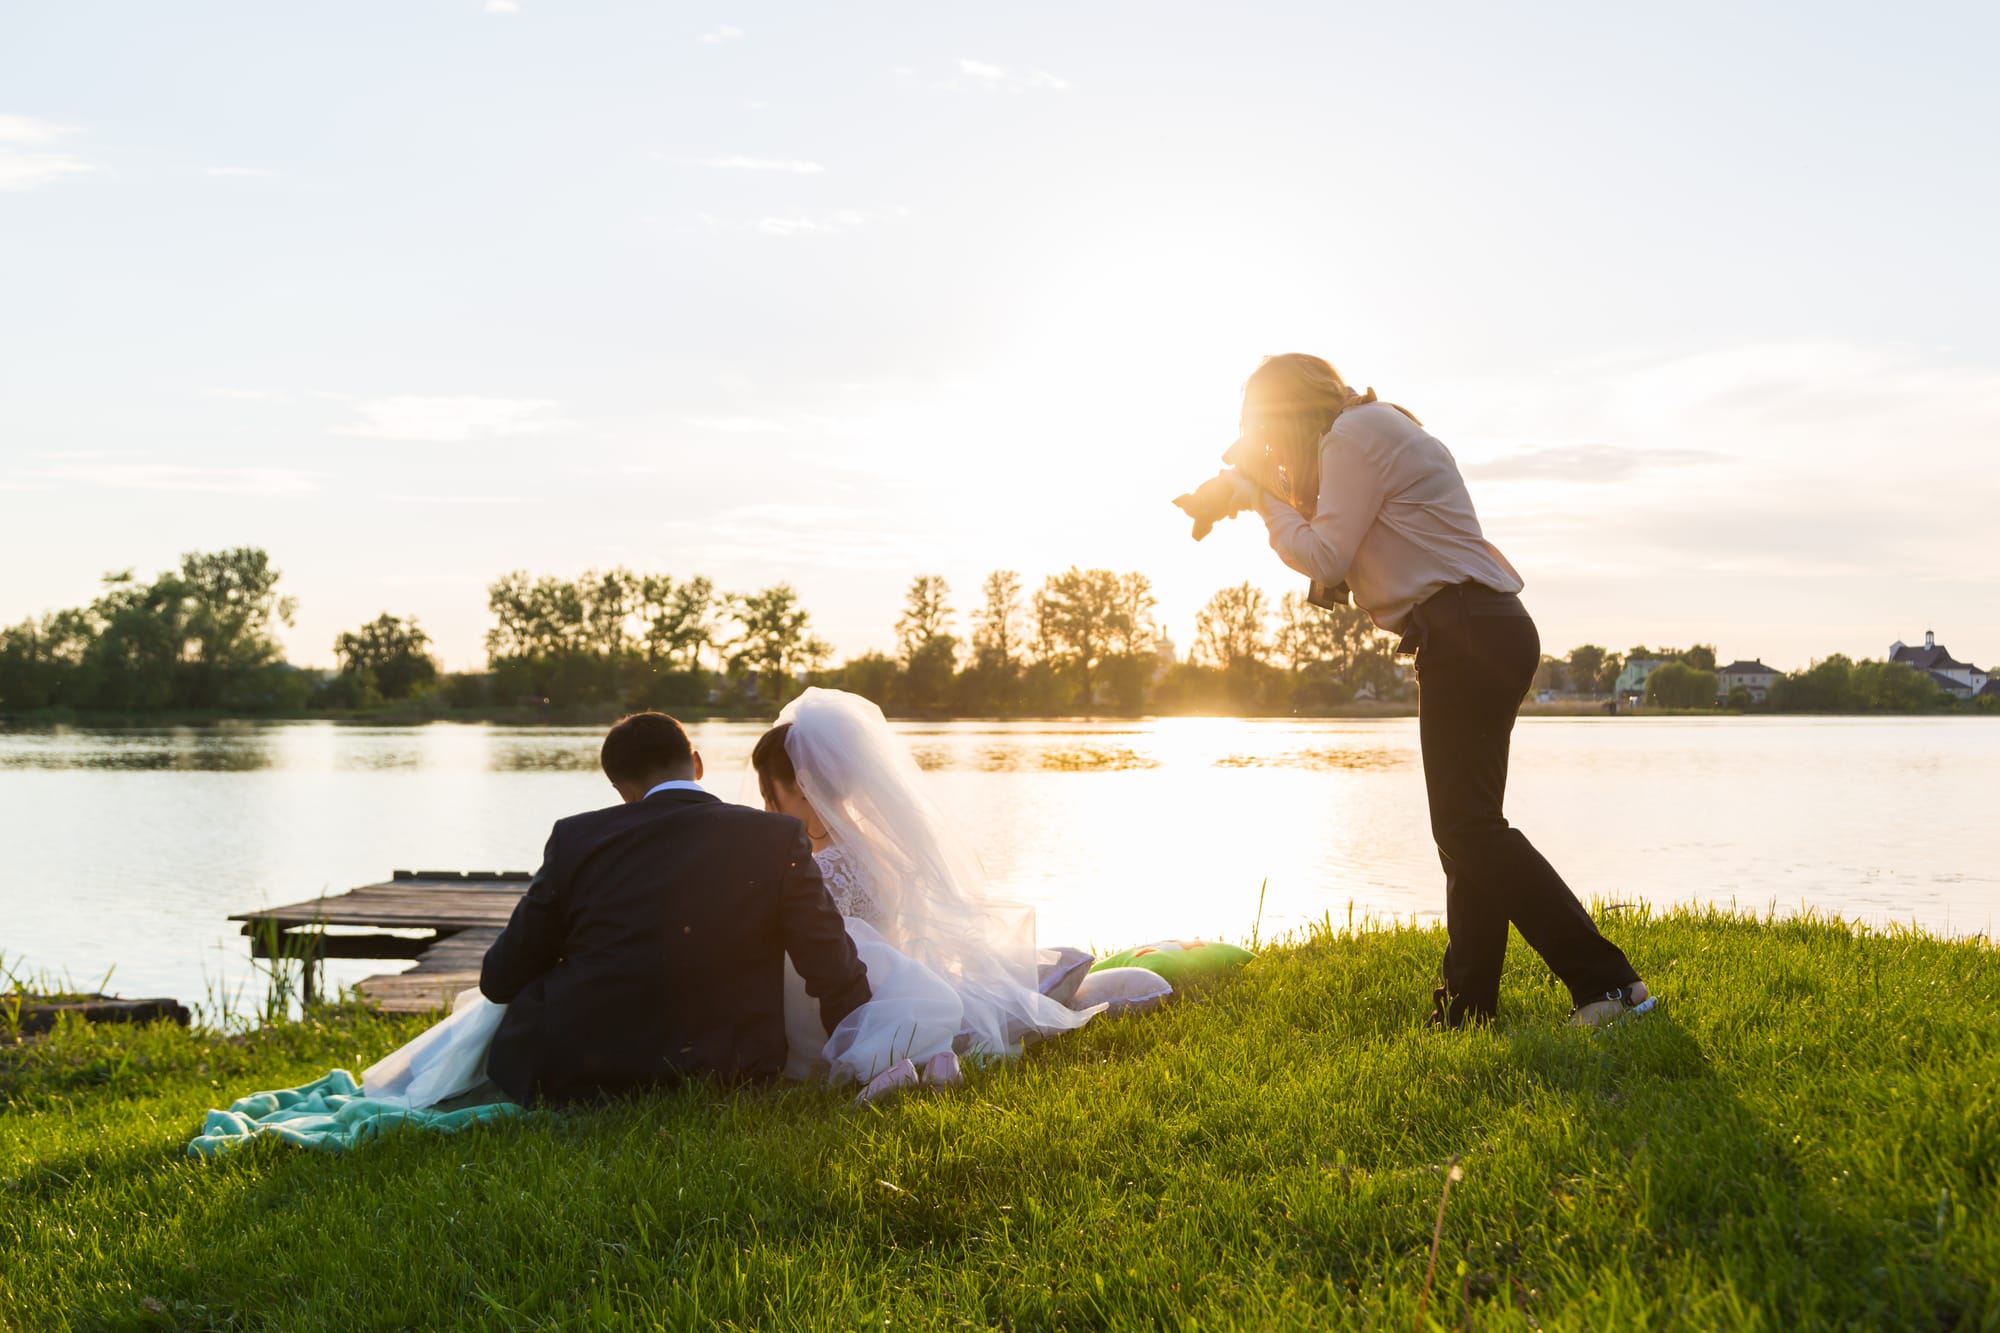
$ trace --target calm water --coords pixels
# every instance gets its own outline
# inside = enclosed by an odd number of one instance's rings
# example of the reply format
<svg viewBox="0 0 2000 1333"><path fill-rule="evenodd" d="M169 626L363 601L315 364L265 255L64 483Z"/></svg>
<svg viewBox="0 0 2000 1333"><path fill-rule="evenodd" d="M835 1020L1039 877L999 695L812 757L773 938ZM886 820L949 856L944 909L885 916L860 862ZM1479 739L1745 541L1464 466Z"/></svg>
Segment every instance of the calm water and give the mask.
<svg viewBox="0 0 2000 1333"><path fill-rule="evenodd" d="M552 819L612 799L594 764L598 731L441 725L407 730L291 724L206 730L0 733L0 822L9 874L0 890L0 952L9 964L93 983L115 965L112 990L199 999L248 976L247 950L226 915L384 878L394 868L533 869ZM1042 942L1115 948L1165 936L1248 936L1266 877L1265 935L1321 917L1434 918L1442 904L1441 880L1427 836L1415 721L1286 722L1188 719L1133 723L908 725L902 730L998 884L1039 909ZM1614 901L1715 902L1789 911L1808 905L1875 922L1916 922L1941 931L1991 933L2000 910L1999 725L1980 719L1735 719L1527 719L1517 731L1510 811L1581 893ZM741 800L755 724L705 724L693 730L718 795ZM340 964L345 981L395 964Z"/></svg>

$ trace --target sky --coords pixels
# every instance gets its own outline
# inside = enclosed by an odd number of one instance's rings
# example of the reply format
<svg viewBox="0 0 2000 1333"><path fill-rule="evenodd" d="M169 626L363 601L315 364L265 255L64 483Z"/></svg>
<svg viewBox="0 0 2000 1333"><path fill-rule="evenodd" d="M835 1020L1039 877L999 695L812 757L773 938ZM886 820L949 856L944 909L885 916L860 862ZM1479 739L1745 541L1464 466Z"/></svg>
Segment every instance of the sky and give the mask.
<svg viewBox="0 0 2000 1333"><path fill-rule="evenodd" d="M164 571L186 550L265 546L300 608L284 639L292 661L330 665L334 636L384 611L418 617L452 669L481 664L486 584L511 569L568 576L615 563L745 590L791 582L840 656L888 646L911 577L943 573L965 611L988 570L1139 569L1155 580L1163 625L1184 650L1206 597L1245 578L1277 593L1300 586L1245 520L1195 545L1170 498L1210 474L1234 433L1242 382L1263 354L1307 350L1416 413L1457 455L1490 537L1523 573L1546 647L1704 642L1787 669L1833 652L1872 657L1931 628L1960 657L1999 666L2000 176L1993 168L2000 10L1988 5L1440 5L1090 3L796 5L468 0L254 6L190 3L0 8L0 624L90 600L107 570Z"/></svg>

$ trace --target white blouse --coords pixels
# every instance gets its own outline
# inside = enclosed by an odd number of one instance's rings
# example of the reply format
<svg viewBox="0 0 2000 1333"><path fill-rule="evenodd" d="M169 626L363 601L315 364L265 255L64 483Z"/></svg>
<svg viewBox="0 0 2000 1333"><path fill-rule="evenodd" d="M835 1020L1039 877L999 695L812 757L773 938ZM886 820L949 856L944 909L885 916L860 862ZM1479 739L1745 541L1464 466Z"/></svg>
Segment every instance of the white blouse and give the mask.
<svg viewBox="0 0 2000 1333"><path fill-rule="evenodd" d="M1288 566L1326 585L1349 584L1356 602L1385 630L1402 633L1412 608L1445 587L1472 580L1503 593L1519 593L1525 583L1498 548L1487 542L1455 460L1444 445L1408 416L1388 403L1370 403L1343 411L1320 444L1319 500L1311 522L1269 492L1260 505L1273 549Z"/></svg>

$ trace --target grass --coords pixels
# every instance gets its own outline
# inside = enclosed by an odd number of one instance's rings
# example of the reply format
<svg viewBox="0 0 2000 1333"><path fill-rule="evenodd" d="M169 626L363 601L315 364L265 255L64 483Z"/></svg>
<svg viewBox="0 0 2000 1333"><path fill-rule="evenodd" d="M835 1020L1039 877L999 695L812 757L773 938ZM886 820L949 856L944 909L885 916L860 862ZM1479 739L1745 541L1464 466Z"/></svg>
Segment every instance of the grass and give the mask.
<svg viewBox="0 0 2000 1333"><path fill-rule="evenodd" d="M1132 1328L2000 1328L2000 961L1990 943L1851 930L1837 922L1630 911L1607 923L1664 998L1662 1011L1596 1035L1561 1029L1567 998L1516 940L1499 1025L1444 1035L1418 1026L1442 939L1437 930L1317 931L1161 1013L1094 1025L954 1091L858 1112L827 1089L734 1092L696 1086L597 1110L483 1126L452 1137L405 1133L339 1158L265 1145L207 1164L180 1155L208 1105L370 1061L421 1026L339 1007L244 1036L74 1026L0 1050L0 1325L41 1327L349 1327Z"/></svg>

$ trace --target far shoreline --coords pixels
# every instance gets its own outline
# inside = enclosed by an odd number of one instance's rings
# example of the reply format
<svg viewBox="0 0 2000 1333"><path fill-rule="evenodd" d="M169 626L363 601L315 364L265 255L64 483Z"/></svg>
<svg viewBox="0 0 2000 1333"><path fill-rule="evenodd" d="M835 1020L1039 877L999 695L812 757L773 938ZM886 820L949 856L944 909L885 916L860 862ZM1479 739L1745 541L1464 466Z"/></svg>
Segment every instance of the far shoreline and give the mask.
<svg viewBox="0 0 2000 1333"><path fill-rule="evenodd" d="M599 705L534 707L518 706L458 710L395 706L365 710L322 709L275 713L231 713L216 711L144 713L107 713L55 711L0 716L0 734L71 730L122 731L209 729L320 722L349 727L416 728L440 723L526 729L606 726L633 710ZM1208 711L1176 713L1103 711L1089 714L975 714L888 712L891 721L922 724L975 723L1070 725L1085 723L1137 723L1170 720L1225 720L1263 722L1405 720L1420 716L1415 702L1362 702L1285 713ZM1759 709L1684 709L1624 706L1614 713L1599 699L1523 703L1519 718L1624 721L1700 718L1974 718L1995 716L1992 709L1948 708L1911 711L1775 711ZM779 711L689 707L665 709L684 722L771 723Z"/></svg>

